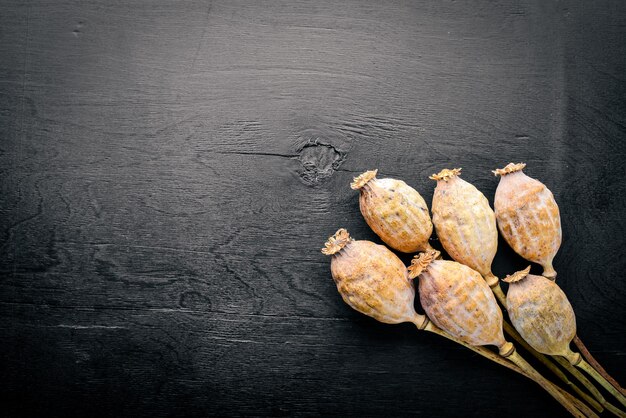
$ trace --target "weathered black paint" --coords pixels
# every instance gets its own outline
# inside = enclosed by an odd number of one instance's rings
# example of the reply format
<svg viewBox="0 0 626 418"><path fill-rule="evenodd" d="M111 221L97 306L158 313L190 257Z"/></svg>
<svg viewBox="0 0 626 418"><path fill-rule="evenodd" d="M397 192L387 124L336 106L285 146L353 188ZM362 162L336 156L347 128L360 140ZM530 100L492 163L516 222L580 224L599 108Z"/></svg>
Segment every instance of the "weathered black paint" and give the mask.
<svg viewBox="0 0 626 418"><path fill-rule="evenodd" d="M562 210L564 243L555 263L560 283L576 309L580 335L600 361L622 382L626 382L625 180L626 124L626 3L565 1L290 1L3 1L0 7L0 349L2 410L12 416L32 414L65 416L288 415L565 416L565 411L533 384L435 336L419 333L410 325L383 326L350 310L340 299L330 278L328 260L318 252L328 235L344 226L356 237L377 240L359 215L357 194L347 187L353 175L377 167L382 175L403 178L430 201L434 184L426 176L445 167L464 167L464 176L492 199L497 181L489 171L514 160L528 163L527 174L542 180L553 190ZM527 265L503 244L493 268L500 276Z"/></svg>

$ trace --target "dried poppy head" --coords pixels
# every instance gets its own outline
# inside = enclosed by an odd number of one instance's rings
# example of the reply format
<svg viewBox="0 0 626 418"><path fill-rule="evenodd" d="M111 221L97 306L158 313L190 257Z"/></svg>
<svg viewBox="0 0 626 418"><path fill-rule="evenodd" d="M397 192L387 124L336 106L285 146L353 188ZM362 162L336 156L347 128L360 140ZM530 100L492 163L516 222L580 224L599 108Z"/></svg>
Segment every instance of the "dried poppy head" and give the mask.
<svg viewBox="0 0 626 418"><path fill-rule="evenodd" d="M352 188L360 191L360 210L369 227L389 246L399 251L408 253L433 249L428 241L432 233L432 224L425 201L419 193L403 181L389 178L381 179L376 178L377 170L372 170L364 173L355 178L351 184Z"/></svg>

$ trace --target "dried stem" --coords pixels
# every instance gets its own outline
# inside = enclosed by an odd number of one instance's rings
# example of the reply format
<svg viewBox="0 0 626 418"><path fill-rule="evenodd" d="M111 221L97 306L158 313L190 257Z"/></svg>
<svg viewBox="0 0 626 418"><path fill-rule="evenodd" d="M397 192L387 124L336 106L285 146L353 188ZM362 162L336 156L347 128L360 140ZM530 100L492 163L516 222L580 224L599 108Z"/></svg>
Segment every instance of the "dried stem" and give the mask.
<svg viewBox="0 0 626 418"><path fill-rule="evenodd" d="M622 388L616 380L612 378L592 355L577 335L575 335L573 341L576 346L582 355L588 363L614 387L624 395L626 395L626 389Z"/></svg>
<svg viewBox="0 0 626 418"><path fill-rule="evenodd" d="M592 377L602 386L618 400L623 406L626 406L626 398L620 391L615 388L601 375L582 358L576 366L582 369Z"/></svg>
<svg viewBox="0 0 626 418"><path fill-rule="evenodd" d="M531 378L548 392L568 410L574 417L585 417L585 415L574 405L576 404L561 393L552 383L547 380L540 374L515 351L515 348L507 358L527 373Z"/></svg>
<svg viewBox="0 0 626 418"><path fill-rule="evenodd" d="M584 414L588 417L595 417L599 418L599 416L583 402L577 398L572 395L568 392L554 384L550 382L556 390L557 390L566 398L571 402ZM618 415L618 417L623 418L623 416Z"/></svg>
<svg viewBox="0 0 626 418"><path fill-rule="evenodd" d="M563 382L600 413L603 409L602 404L600 404L586 393L577 385L573 382L545 355L534 350L507 321L503 321L503 327L504 331L553 373ZM592 388L597 394L597 390L593 384L587 380L588 385L578 378L589 391L593 393ZM599 398L598 401L602 402Z"/></svg>
<svg viewBox="0 0 626 418"><path fill-rule="evenodd" d="M484 357L520 374L529 377L526 373L514 364L498 355L485 347L479 347L473 346L452 336L429 321L423 329L441 336L461 345L479 354Z"/></svg>
<svg viewBox="0 0 626 418"><path fill-rule="evenodd" d="M580 381L600 403L604 407L613 414L619 417L626 418L626 413L622 411L607 401L595 386L595 385L586 378L581 371L579 371L576 367L571 365L567 360L559 356L553 356L552 358L560 365L573 375L576 379ZM584 396L580 395L590 404L589 400L585 398L586 394Z"/></svg>
<svg viewBox="0 0 626 418"><path fill-rule="evenodd" d="M607 402L606 406L605 404L606 410L607 410L616 416L621 418L625 418L626 417L626 413Z"/></svg>
<svg viewBox="0 0 626 418"><path fill-rule="evenodd" d="M515 361L511 361L495 353L484 347L477 346L473 346L452 336L429 321L424 328L420 321L418 328L437 334L466 347L482 356L529 378L539 384L576 417L599 417L583 403L544 378L529 365L525 363L528 367L526 369L515 364ZM580 414L582 410L585 414ZM519 359L520 356L515 353Z"/></svg>

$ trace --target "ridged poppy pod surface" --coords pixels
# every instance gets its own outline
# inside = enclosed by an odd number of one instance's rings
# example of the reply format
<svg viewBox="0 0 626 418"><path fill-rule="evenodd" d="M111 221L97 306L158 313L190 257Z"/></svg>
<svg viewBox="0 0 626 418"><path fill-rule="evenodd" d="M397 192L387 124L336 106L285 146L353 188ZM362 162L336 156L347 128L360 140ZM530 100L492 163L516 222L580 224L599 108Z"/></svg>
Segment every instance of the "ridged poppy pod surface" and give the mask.
<svg viewBox="0 0 626 418"><path fill-rule="evenodd" d="M545 354L565 356L570 362L577 363L581 356L570 351L570 343L576 334L576 323L574 311L565 294L556 283L544 277L529 274L530 267L507 277L502 280L510 284L506 299L506 307L510 318L514 326L522 336L534 349Z"/></svg>
<svg viewBox="0 0 626 418"><path fill-rule="evenodd" d="M359 200L361 213L369 226L387 245L396 250L407 253L429 250L433 250L428 241L432 233L433 227L426 202L418 192L401 180L388 178L380 179L376 178L377 170L372 170L364 173L355 178L351 185L352 189L359 190L360 194Z"/></svg>
<svg viewBox="0 0 626 418"><path fill-rule="evenodd" d="M331 256L331 274L344 301L354 309L381 322L393 324L405 322L412 322L420 329L426 330L448 338L471 349L489 359L523 374L538 382L554 397L576 416L583 416L574 405L575 400L569 398L557 388L553 387L527 365L517 360L516 353L511 343L502 344L512 362L511 364L483 347L475 347L436 326L423 315L418 314L414 309L415 289L407 271L399 258L384 246L367 241L354 241L345 229L339 229L326 243L321 253Z"/></svg>
<svg viewBox="0 0 626 418"><path fill-rule="evenodd" d="M477 271L482 275L490 286L498 285L498 279L491 273L491 265L497 251L498 239L498 234L495 215L486 197L475 186L460 178L461 168L455 169L444 169L437 174L433 174L430 178L437 181L432 204L432 220L441 244L452 259Z"/></svg>
<svg viewBox="0 0 626 418"><path fill-rule="evenodd" d="M479 273L466 266L456 262L436 259L439 255L439 251L431 251L420 254L413 259L409 271L409 278L419 278L418 286L421 304L429 319L442 329L461 340L473 345L494 345L499 348L502 354L511 349L511 344L506 342L502 329L503 315L491 290Z"/></svg>
<svg viewBox="0 0 626 418"><path fill-rule="evenodd" d="M386 247L366 240L353 240L345 229L339 229L326 243L321 253L331 256L331 273L340 294L345 302L354 309L381 322L392 324L407 322L415 323L421 329L425 324L426 318L416 313L414 308L415 290L413 283L409 280L406 268L400 259Z"/></svg>
<svg viewBox="0 0 626 418"><path fill-rule="evenodd" d="M570 343L576 334L576 323L574 311L566 295L555 282L542 276L530 275L529 268L506 277L504 281L509 283L509 288L506 299L508 313L514 326L522 336L534 349L545 354L564 356L569 362L585 371L619 400L626 407L626 397L621 393L619 384L614 385L586 362L579 353L573 352L570 348Z"/></svg>
<svg viewBox="0 0 626 418"><path fill-rule="evenodd" d="M543 275L549 278L556 278L556 272L552 266L552 262L561 244L562 234L559 209L552 193L543 183L524 174L522 170L527 164L521 163L510 163L505 168L493 170L494 175L501 176L495 195L494 206L498 227L502 235L509 245L520 255L527 260L540 264L544 268Z"/></svg>
<svg viewBox="0 0 626 418"><path fill-rule="evenodd" d="M474 347L459 340L437 327L423 315L418 314L414 309L415 288L412 281L408 277L408 271L397 257L385 247L368 241L354 241L345 229L340 229L329 238L322 250L323 254L331 256L331 274L344 301L354 309L379 321L393 324L405 322L412 322L421 330L425 330L439 335L458 343L499 364L523 374L527 375L524 371L503 360L483 347Z"/></svg>
<svg viewBox="0 0 626 418"><path fill-rule="evenodd" d="M495 215L486 197L477 188L460 177L461 168L445 169L429 177L438 182L434 192L432 207L433 223L437 232L438 237L444 248L453 259L479 272L483 277L502 306L505 306L505 296L500 286L498 278L494 276L490 268L498 248L498 234ZM584 393L565 376L546 356L531 349L530 354L534 356L574 390ZM510 324L503 320L503 330L521 345L529 349L531 348Z"/></svg>
<svg viewBox="0 0 626 418"><path fill-rule="evenodd" d="M502 313L491 290L481 275L465 265L452 261L439 260L439 251L429 251L415 257L409 269L409 278L419 278L419 291L421 304L430 320L446 332L462 341L474 346L493 345L497 347L501 356L507 358L523 370L556 399L574 416L579 417L585 416L577 406L555 386L541 375L517 353L513 344L505 340L502 329L503 318Z"/></svg>

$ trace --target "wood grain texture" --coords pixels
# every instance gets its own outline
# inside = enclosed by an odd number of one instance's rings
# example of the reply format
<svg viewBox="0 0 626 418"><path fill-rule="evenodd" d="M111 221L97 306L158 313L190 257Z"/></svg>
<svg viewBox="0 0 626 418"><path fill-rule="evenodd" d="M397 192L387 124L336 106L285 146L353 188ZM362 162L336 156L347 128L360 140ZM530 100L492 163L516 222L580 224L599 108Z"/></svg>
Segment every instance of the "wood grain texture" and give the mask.
<svg viewBox="0 0 626 418"><path fill-rule="evenodd" d="M103 416L275 415L434 416L565 416L566 412L531 383L437 337L418 333L410 325L384 326L353 312L341 300L330 277L329 262L319 251L328 235L343 226L355 237L379 242L359 215L358 194L348 187L353 175L377 167L380 175L401 178L417 189L430 204L435 183L426 177L446 167L463 167L463 178L477 186L492 202L497 180L489 171L514 160L528 163L526 172L551 188L561 209L564 242L554 262L559 282L577 313L579 335L600 362L622 383L626 383L625 171L626 131L626 2L522 1L339 1L152 1L4 0L0 7L0 339L3 409L8 415ZM493 271L501 276L528 265L501 242Z"/></svg>

